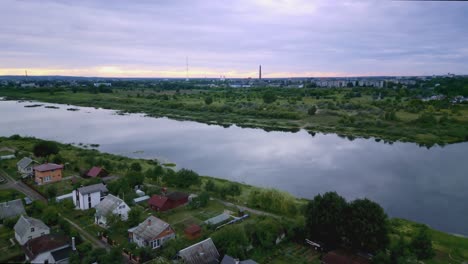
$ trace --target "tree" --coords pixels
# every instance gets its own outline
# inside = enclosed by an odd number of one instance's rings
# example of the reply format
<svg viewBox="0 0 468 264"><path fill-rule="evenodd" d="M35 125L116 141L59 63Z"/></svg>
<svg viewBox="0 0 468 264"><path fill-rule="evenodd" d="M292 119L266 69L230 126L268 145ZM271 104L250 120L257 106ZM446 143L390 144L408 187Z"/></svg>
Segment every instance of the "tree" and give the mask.
<svg viewBox="0 0 468 264"><path fill-rule="evenodd" d="M277 99L277 97L273 91L268 91L263 94L263 99L264 103L269 104L270 104L276 101Z"/></svg>
<svg viewBox="0 0 468 264"><path fill-rule="evenodd" d="M195 172L191 170L186 169L182 169L173 175L166 174L164 178L164 180L167 184L172 185L183 188L187 188L191 186L192 185L199 184L201 181L199 175Z"/></svg>
<svg viewBox="0 0 468 264"><path fill-rule="evenodd" d="M54 185L49 186L46 190L46 194L47 198L51 199L56 197L58 191L56 186Z"/></svg>
<svg viewBox="0 0 468 264"><path fill-rule="evenodd" d="M58 218L59 218L58 214L58 210L54 207L53 206L49 206L43 211L42 216L42 220L48 225L54 225L58 223Z"/></svg>
<svg viewBox="0 0 468 264"><path fill-rule="evenodd" d="M139 207L134 207L129 211L128 215L128 219L127 222L129 226L134 227L132 226L137 226L143 219L143 212L141 208Z"/></svg>
<svg viewBox="0 0 468 264"><path fill-rule="evenodd" d="M142 168L140 164L141 163L135 162L134 162L130 165L130 169L133 171L137 172L141 172Z"/></svg>
<svg viewBox="0 0 468 264"><path fill-rule="evenodd" d="M246 249L250 244L243 227L239 225L231 225L223 228L213 234L212 237L215 244L221 251L235 258L243 259L246 255Z"/></svg>
<svg viewBox="0 0 468 264"><path fill-rule="evenodd" d="M308 109L308 114L311 115L311 116L316 114L317 108L314 104L313 106Z"/></svg>
<svg viewBox="0 0 468 264"><path fill-rule="evenodd" d="M410 244L412 252L415 254L418 259L418 260L422 260L431 259L435 254L434 250L432 246L432 242L431 235L429 229L425 226L421 226L423 227L420 227L417 234L412 240Z"/></svg>
<svg viewBox="0 0 468 264"><path fill-rule="evenodd" d="M349 204L345 211L345 217L342 219L346 219L345 226L345 236L348 242L353 249L373 253L386 248L389 242L388 233L388 224L387 222L388 218L381 206L374 202L367 199L357 199Z"/></svg>
<svg viewBox="0 0 468 264"><path fill-rule="evenodd" d="M205 190L209 192L213 192L216 191L216 186L214 182L212 181L214 180L209 179L205 184Z"/></svg>
<svg viewBox="0 0 468 264"><path fill-rule="evenodd" d="M204 100L206 105L208 105L212 104L213 100L214 99L210 96L209 96L204 99L206 100Z"/></svg>
<svg viewBox="0 0 468 264"><path fill-rule="evenodd" d="M340 245L342 237L344 233L344 214L347 207L347 203L346 200L335 192L328 192L324 194L315 196L313 200L309 202L307 209L306 220L306 229L310 237L324 243L329 247L335 247Z"/></svg>
<svg viewBox="0 0 468 264"><path fill-rule="evenodd" d="M390 251L390 262L388 262L394 264L415 263L407 261L412 257L409 247L408 243L406 242L402 236L400 236L398 241L393 245L391 246Z"/></svg>
<svg viewBox="0 0 468 264"><path fill-rule="evenodd" d="M138 185L142 185L144 180L144 174L142 173L138 173L131 171L126 174L126 178L127 178L129 183L131 187Z"/></svg>
<svg viewBox="0 0 468 264"><path fill-rule="evenodd" d="M59 149L58 145L54 142L48 141L40 141L33 146L33 152L36 157L44 157L47 159L50 155L59 153Z"/></svg>
<svg viewBox="0 0 468 264"><path fill-rule="evenodd" d="M281 225L271 218L266 218L266 219L259 221L255 226L253 234L254 242L258 243L262 248L268 249L273 248L276 242L277 237L281 234Z"/></svg>
<svg viewBox="0 0 468 264"><path fill-rule="evenodd" d="M198 195L198 197L193 198L190 204L191 207L194 208L200 208L204 207L208 204L210 197L209 193L205 191Z"/></svg>

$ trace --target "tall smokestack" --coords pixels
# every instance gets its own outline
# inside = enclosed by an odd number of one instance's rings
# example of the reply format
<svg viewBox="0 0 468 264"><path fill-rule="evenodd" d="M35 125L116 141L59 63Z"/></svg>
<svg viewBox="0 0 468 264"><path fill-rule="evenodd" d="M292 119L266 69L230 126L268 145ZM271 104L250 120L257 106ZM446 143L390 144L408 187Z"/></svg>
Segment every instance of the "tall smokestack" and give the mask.
<svg viewBox="0 0 468 264"><path fill-rule="evenodd" d="M259 80L263 79L262 78L262 72L261 65L259 65Z"/></svg>

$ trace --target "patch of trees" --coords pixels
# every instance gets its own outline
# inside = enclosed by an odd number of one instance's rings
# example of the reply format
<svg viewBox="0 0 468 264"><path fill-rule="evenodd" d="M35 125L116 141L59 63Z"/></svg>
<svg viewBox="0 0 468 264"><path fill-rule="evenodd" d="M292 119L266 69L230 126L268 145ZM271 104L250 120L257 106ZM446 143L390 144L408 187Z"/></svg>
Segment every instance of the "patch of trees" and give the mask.
<svg viewBox="0 0 468 264"><path fill-rule="evenodd" d="M180 187L181 188L187 188L193 185L196 185L201 183L201 179L197 173L191 170L186 169L182 169L175 173L171 173L169 172L173 170L168 170L166 174L165 174L163 178L164 182L170 186Z"/></svg>
<svg viewBox="0 0 468 264"><path fill-rule="evenodd" d="M241 187L236 183L216 184L213 180L209 179L205 184L204 189L208 192L212 193L218 196L223 199L229 196L234 197L239 196L241 193Z"/></svg>
<svg viewBox="0 0 468 264"><path fill-rule="evenodd" d="M213 234L212 238L216 246L219 250L225 254L227 254L236 258L243 259L246 257L246 250L250 243L243 226L241 225L230 225L221 229Z"/></svg>
<svg viewBox="0 0 468 264"><path fill-rule="evenodd" d="M386 248L389 242L387 216L384 211L378 204L367 199L361 199L355 200L349 203L335 192L329 192L322 195L315 196L313 200L309 202L306 212L306 227L308 235L313 239L326 244L326 246L332 248L340 246L344 246L357 251L371 252L373 253Z"/></svg>
<svg viewBox="0 0 468 264"><path fill-rule="evenodd" d="M58 144L52 141L40 141L33 146L33 152L36 157L43 157L47 159L51 155L60 153L59 152L59 148Z"/></svg>
<svg viewBox="0 0 468 264"><path fill-rule="evenodd" d="M249 206L265 210L270 212L287 215L295 215L298 211L295 198L289 194L275 189L261 189L259 190L254 190L249 194L248 201Z"/></svg>

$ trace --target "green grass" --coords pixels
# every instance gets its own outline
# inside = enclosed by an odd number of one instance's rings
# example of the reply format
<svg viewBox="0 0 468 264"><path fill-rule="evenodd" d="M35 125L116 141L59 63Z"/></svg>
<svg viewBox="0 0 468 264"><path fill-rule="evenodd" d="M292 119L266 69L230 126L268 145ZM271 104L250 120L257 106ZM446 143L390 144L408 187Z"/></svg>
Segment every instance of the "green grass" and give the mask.
<svg viewBox="0 0 468 264"><path fill-rule="evenodd" d="M0 192L0 202L11 201L11 200L20 199L24 198L25 196L24 194L15 190L11 189L1 189Z"/></svg>
<svg viewBox="0 0 468 264"><path fill-rule="evenodd" d="M430 229L430 233L432 237L433 245L436 252L436 256L431 260L426 261L426 263L463 263L463 261L468 261L468 238L456 236L441 232L436 230ZM418 227L422 225L408 220L400 219L391 219L391 225L396 232L408 238L412 237L417 233Z"/></svg>
<svg viewBox="0 0 468 264"><path fill-rule="evenodd" d="M13 259L18 262L18 258L22 258L20 257L25 255L24 254L20 246L19 246L14 238L14 233L12 229L9 229L1 225L0 230L0 263L4 263L8 262ZM12 238L15 242L15 246L11 246L10 238Z"/></svg>

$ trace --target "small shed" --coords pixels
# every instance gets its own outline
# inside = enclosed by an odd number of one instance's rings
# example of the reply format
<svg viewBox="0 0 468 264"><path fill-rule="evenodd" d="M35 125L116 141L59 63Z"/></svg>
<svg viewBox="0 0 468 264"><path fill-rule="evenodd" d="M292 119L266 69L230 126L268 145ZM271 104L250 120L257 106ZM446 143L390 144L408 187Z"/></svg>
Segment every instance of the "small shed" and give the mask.
<svg viewBox="0 0 468 264"><path fill-rule="evenodd" d="M204 223L207 224L212 225L216 225L226 221L230 219L232 217L228 214L224 213L221 214L216 216L205 221Z"/></svg>
<svg viewBox="0 0 468 264"><path fill-rule="evenodd" d="M187 238L191 240L194 239L195 239L201 236L201 231L202 231L200 226L195 224L192 224L184 230L184 233Z"/></svg>
<svg viewBox="0 0 468 264"><path fill-rule="evenodd" d="M96 166L94 166L87 172L86 177L95 178L99 178L106 177L108 174L108 172L103 168Z"/></svg>

